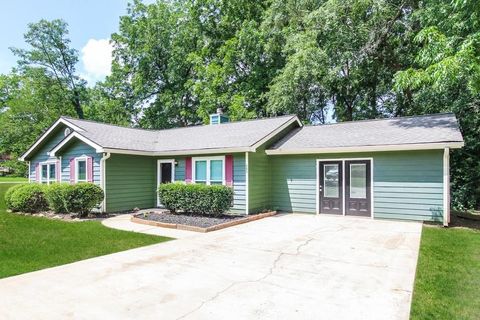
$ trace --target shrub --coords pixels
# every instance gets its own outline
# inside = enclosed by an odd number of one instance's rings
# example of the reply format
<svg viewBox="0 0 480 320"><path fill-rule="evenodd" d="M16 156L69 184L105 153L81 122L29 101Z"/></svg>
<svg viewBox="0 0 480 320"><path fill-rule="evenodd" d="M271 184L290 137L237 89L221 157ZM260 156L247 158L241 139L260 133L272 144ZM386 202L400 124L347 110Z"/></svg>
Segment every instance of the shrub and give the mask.
<svg viewBox="0 0 480 320"><path fill-rule="evenodd" d="M25 184L16 184L8 189L5 193L4 200L5 198L5 204L7 208L11 209L12 207L12 196L15 191L19 188L23 186Z"/></svg>
<svg viewBox="0 0 480 320"><path fill-rule="evenodd" d="M45 197L44 190L45 186L38 184L24 184L18 187L14 187L15 189L8 196L8 201L7 207L13 211L17 211L29 213L33 213L41 211L44 211L48 209L48 205L47 201Z"/></svg>
<svg viewBox="0 0 480 320"><path fill-rule="evenodd" d="M66 187L66 198L67 208L68 212L73 212L82 215L88 214L94 207L98 205L102 202L104 198L104 194L102 189L98 186L92 183L80 183Z"/></svg>
<svg viewBox="0 0 480 320"><path fill-rule="evenodd" d="M72 191L74 185L63 183L56 183L45 187L45 196L49 205L50 209L57 213L68 213L68 201L67 199Z"/></svg>
<svg viewBox="0 0 480 320"><path fill-rule="evenodd" d="M233 199L233 190L227 186L219 185L211 185L174 183L160 185L158 190L160 201L167 209L174 213L181 210L185 212L192 213L219 215L226 212L231 206Z"/></svg>

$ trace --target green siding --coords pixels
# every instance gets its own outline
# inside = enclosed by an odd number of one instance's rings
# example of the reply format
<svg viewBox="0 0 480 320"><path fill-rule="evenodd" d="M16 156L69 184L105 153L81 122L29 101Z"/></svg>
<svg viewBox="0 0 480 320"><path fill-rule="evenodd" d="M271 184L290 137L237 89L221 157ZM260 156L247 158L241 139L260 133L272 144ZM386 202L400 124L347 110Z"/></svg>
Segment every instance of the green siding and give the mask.
<svg viewBox="0 0 480 320"><path fill-rule="evenodd" d="M112 154L110 158L106 161L106 200L108 212L126 211L137 207L140 208L150 208L156 206L156 187L157 179L156 158L146 156L126 155Z"/></svg>
<svg viewBox="0 0 480 320"><path fill-rule="evenodd" d="M373 158L373 179L374 217L400 219L441 221L443 214L443 150L433 150L431 151L406 151L345 154L310 155L270 156L272 187L271 206L275 209L290 212L316 213L316 159Z"/></svg>
<svg viewBox="0 0 480 320"><path fill-rule="evenodd" d="M248 164L249 168L248 172L249 190L249 213L259 212L270 208L270 172L269 159L262 148L254 153L248 153Z"/></svg>

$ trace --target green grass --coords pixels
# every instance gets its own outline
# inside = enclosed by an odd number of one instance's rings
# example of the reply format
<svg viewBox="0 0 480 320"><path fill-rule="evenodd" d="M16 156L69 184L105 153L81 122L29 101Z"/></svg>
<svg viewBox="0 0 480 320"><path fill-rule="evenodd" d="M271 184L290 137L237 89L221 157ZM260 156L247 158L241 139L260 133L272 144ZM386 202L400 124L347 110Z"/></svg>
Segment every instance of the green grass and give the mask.
<svg viewBox="0 0 480 320"><path fill-rule="evenodd" d="M452 228L424 227L423 231L412 304L411 319L479 319L480 315L480 234L479 230Z"/></svg>
<svg viewBox="0 0 480 320"><path fill-rule="evenodd" d="M14 177L4 176L0 176L0 183L5 182L27 182L28 180L27 178L21 177Z"/></svg>
<svg viewBox="0 0 480 320"><path fill-rule="evenodd" d="M78 222L72 222L56 221L38 217L22 216L5 212L4 194L7 189L14 184L0 184L0 278L60 265L89 258L170 240L169 238L116 230L105 227L98 221Z"/></svg>

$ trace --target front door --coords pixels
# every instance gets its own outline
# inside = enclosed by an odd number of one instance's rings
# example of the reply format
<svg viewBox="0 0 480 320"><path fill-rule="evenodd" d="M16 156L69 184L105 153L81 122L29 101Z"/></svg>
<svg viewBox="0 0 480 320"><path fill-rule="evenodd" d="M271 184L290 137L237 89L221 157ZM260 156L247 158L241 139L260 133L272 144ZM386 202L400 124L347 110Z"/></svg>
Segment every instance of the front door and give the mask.
<svg viewBox="0 0 480 320"><path fill-rule="evenodd" d="M320 209L320 213L343 214L343 187L342 183L343 179L343 168L342 161L325 161L319 163L319 174L320 180L319 187L320 203L319 201Z"/></svg>
<svg viewBox="0 0 480 320"><path fill-rule="evenodd" d="M173 182L174 180L174 160L158 160L158 168L157 166L158 174L157 189L160 184L169 183ZM158 199L158 192L157 194L157 206L161 206L160 199Z"/></svg>
<svg viewBox="0 0 480 320"><path fill-rule="evenodd" d="M346 173L345 178L345 215L367 216L371 216L371 164L370 160L352 160L350 161L345 161L345 169Z"/></svg>

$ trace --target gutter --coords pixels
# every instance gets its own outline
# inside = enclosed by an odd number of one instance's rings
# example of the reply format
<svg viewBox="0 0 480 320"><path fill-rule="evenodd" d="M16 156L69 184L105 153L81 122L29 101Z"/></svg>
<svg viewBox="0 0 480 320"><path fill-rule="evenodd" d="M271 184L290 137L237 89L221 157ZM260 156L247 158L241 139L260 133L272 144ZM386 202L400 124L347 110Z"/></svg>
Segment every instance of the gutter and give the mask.
<svg viewBox="0 0 480 320"><path fill-rule="evenodd" d="M101 208L102 212L106 212L106 203L107 199L106 186L106 169L105 164L106 166L106 160L110 158L112 153L108 152L103 154L103 156L100 161L101 174L101 178L100 185L104 193L104 199L101 205Z"/></svg>

